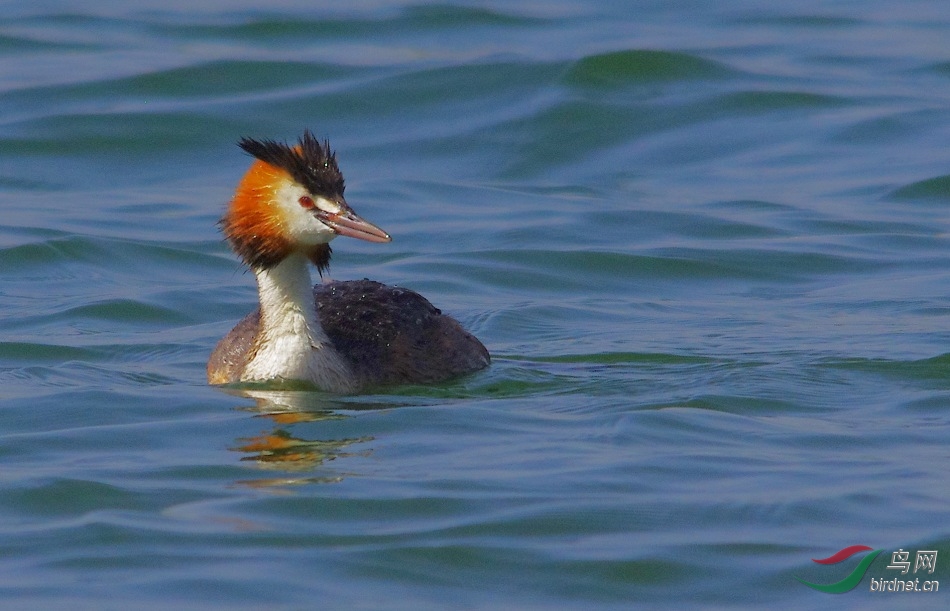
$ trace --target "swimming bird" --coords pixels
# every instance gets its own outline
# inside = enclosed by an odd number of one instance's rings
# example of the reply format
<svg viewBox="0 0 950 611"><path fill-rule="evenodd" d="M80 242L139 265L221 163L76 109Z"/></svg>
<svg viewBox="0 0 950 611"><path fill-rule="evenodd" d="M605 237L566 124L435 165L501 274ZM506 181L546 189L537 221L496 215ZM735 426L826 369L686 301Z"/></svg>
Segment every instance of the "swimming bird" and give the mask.
<svg viewBox="0 0 950 611"><path fill-rule="evenodd" d="M307 129L295 146L273 140L240 139L239 146L256 159L238 185L220 225L228 244L257 277L259 308L242 319L216 346L207 365L208 382L214 384L299 381L333 393L351 393L378 386L438 382L487 367L491 357L481 342L416 292L367 280L326 282L311 286L309 264L315 266L321 277L328 271L331 252L329 241L340 235L381 243L392 241L388 233L357 215L344 199L344 180L328 141L320 141Z"/></svg>

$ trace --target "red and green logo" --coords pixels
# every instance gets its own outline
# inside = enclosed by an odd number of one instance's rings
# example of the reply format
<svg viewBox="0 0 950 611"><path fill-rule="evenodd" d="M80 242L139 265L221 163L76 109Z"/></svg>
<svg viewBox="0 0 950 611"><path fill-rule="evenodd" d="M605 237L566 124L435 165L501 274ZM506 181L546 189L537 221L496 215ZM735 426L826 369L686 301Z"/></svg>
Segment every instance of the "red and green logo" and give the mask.
<svg viewBox="0 0 950 611"><path fill-rule="evenodd" d="M870 547L862 545L854 545L845 548L826 558L820 559L811 559L816 563L824 565L837 564L859 553L866 551L873 551L864 557L851 573L841 581L829 584L820 584L812 583L796 577L796 579L805 585L822 592L836 594L845 593L855 588L862 580L872 562L884 550L874 550Z"/></svg>

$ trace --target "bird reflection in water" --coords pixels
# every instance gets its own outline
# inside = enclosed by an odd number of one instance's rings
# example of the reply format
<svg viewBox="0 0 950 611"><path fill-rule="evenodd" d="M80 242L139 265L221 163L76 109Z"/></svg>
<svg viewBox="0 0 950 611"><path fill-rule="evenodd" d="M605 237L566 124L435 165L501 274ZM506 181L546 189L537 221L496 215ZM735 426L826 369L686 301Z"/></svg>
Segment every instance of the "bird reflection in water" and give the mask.
<svg viewBox="0 0 950 611"><path fill-rule="evenodd" d="M369 455L372 449L351 450L350 446L372 441L373 436L323 440L309 440L293 434L290 429L297 425L346 419L351 417L328 408L330 401L324 396L310 392L275 390L241 390L233 393L254 400L257 405L239 408L252 412L259 418L266 418L276 425L272 430L253 437L236 439L238 445L229 449L246 454L239 460L253 463L262 470L284 472L285 476L238 481L239 485L257 488L275 488L316 483L333 483L341 481L347 474L342 472L323 475L314 474L330 462L340 458Z"/></svg>

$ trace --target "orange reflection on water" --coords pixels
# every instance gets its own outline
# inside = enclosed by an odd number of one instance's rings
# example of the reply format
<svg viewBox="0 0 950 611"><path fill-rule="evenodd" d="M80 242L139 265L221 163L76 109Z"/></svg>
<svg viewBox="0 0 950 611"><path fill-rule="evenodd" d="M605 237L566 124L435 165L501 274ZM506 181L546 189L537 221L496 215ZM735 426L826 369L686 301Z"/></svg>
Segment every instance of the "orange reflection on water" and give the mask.
<svg viewBox="0 0 950 611"><path fill-rule="evenodd" d="M371 436L336 439L307 439L292 429L304 425L312 425L351 417L328 409L326 399L317 393L294 391L273 391L257 390L240 392L241 396L251 398L256 402L253 408L240 408L253 412L256 418L265 418L277 426L254 437L238 438L235 446L229 449L245 454L239 459L243 462L253 462L260 469L298 474L314 471L339 458L370 455L371 449L355 452L346 451L349 446L374 440ZM342 481L344 474L337 473L330 475L317 475L302 477L295 475L240 481L240 485L258 488L284 487L312 483L330 483Z"/></svg>

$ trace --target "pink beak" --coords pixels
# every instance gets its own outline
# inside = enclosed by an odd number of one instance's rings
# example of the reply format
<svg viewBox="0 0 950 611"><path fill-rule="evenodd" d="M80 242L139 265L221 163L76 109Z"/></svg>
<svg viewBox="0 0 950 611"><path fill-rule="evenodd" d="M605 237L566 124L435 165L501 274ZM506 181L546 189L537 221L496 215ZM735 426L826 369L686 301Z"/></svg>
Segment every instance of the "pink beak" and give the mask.
<svg viewBox="0 0 950 611"><path fill-rule="evenodd" d="M377 243L384 243L393 240L390 235L378 227L363 219L349 208L343 208L340 213L333 213L322 211L318 211L318 218L325 224L334 230L338 235L351 237Z"/></svg>

